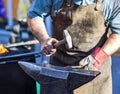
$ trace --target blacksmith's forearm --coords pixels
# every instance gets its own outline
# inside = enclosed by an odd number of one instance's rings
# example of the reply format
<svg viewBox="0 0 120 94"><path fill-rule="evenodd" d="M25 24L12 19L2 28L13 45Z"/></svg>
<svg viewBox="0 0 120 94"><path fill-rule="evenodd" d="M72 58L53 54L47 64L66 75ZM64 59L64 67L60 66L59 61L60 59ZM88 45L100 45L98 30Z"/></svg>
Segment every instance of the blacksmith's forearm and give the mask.
<svg viewBox="0 0 120 94"><path fill-rule="evenodd" d="M111 55L117 51L120 47L120 34L111 34L110 36L105 43L102 48L108 55Z"/></svg>
<svg viewBox="0 0 120 94"><path fill-rule="evenodd" d="M32 34L38 39L40 43L45 40L49 38L49 36L48 36L44 22L41 20L36 19L32 19L28 17L27 20L28 24L31 29Z"/></svg>

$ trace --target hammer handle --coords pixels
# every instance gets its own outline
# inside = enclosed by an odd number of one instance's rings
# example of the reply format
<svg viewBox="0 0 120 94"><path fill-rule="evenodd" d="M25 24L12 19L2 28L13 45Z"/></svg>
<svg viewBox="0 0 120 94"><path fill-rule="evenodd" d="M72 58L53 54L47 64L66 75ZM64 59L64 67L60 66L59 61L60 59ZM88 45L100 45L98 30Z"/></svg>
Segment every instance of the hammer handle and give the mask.
<svg viewBox="0 0 120 94"><path fill-rule="evenodd" d="M6 48L8 48L20 46L30 45L39 43L39 41L37 40L30 40L32 41L22 42L18 43L10 44L5 45Z"/></svg>
<svg viewBox="0 0 120 94"><path fill-rule="evenodd" d="M63 44L65 44L66 40L64 39L62 40L61 40L58 42L54 44L55 49L56 48Z"/></svg>

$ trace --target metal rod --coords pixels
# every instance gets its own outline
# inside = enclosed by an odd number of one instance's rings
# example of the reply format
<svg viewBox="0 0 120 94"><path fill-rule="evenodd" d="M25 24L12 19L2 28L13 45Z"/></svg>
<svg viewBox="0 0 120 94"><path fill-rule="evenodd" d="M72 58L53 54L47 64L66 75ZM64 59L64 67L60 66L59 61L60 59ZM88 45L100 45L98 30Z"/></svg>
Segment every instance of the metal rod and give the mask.
<svg viewBox="0 0 120 94"><path fill-rule="evenodd" d="M7 49L8 48L20 46L30 45L39 43L39 41L37 40L31 40L29 41L23 42L10 44L4 45Z"/></svg>

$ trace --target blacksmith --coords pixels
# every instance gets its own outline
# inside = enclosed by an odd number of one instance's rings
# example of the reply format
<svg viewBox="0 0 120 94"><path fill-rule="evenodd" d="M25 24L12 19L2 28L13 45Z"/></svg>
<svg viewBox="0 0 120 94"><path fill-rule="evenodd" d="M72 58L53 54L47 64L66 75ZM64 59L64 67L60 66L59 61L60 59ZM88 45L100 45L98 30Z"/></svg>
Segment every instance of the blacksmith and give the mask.
<svg viewBox="0 0 120 94"><path fill-rule="evenodd" d="M112 94L112 89L111 68L111 55L117 51L119 49L120 45L120 1L118 0L34 0L34 1L31 7L28 12L28 23L31 29L32 34L38 39L41 45L41 51L42 51L44 55L52 57L51 58L51 62L49 63L59 66L79 66L84 69L91 70L99 70L102 74L89 83L86 84L82 86L74 91L74 94ZM71 49L68 48L64 45L62 45L56 49L54 46L54 43L58 42L63 39L63 30L67 30L72 38L73 46ZM51 38L48 36L46 28L44 22L45 17L49 16L47 15L51 15L53 23L53 37Z"/></svg>

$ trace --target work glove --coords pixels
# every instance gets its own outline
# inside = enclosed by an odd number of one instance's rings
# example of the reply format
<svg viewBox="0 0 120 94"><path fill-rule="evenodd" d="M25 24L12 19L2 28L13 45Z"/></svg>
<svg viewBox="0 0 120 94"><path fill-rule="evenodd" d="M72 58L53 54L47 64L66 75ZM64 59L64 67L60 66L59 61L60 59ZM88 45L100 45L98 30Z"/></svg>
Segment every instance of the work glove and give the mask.
<svg viewBox="0 0 120 94"><path fill-rule="evenodd" d="M108 56L101 48L97 48L93 51L95 52L91 52L93 53L84 58L79 62L79 66L84 69L89 70L98 70L98 69L107 58Z"/></svg>

